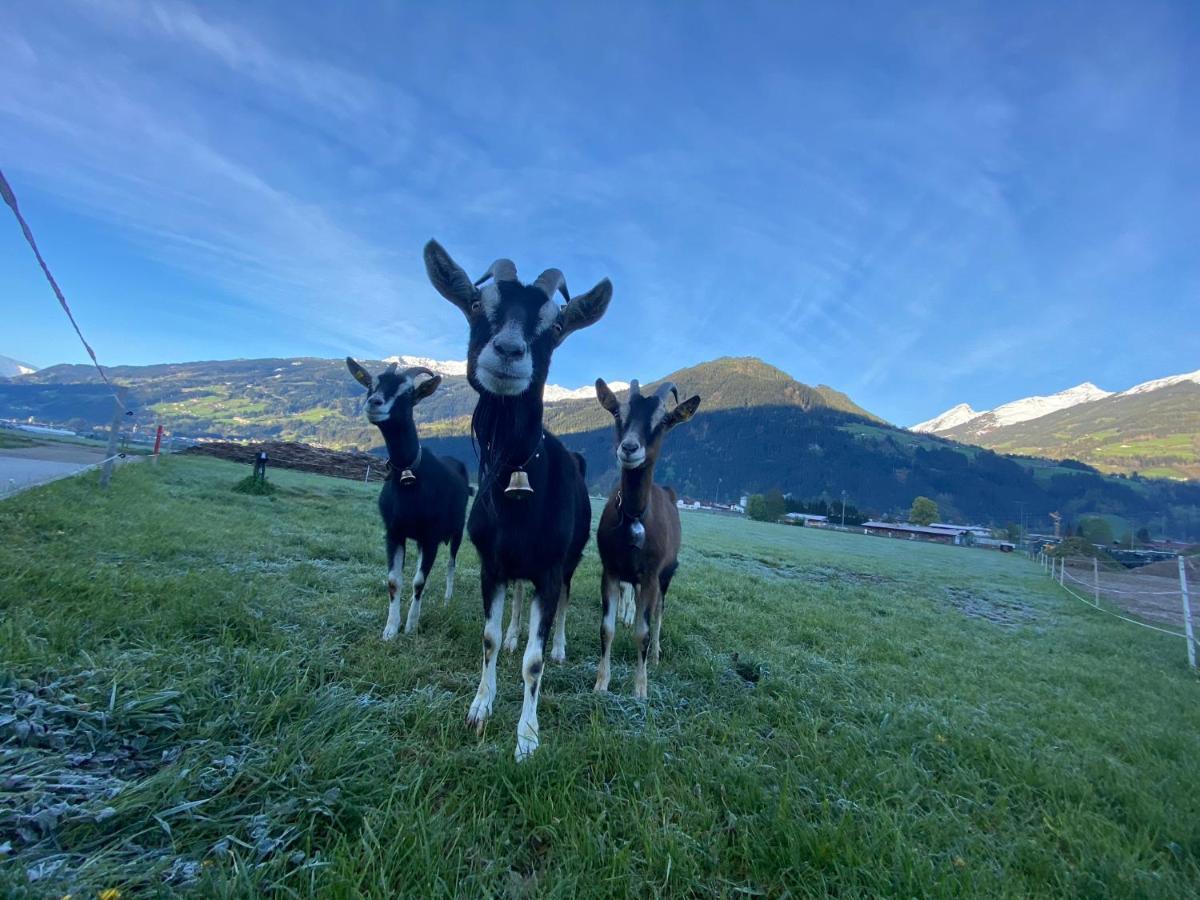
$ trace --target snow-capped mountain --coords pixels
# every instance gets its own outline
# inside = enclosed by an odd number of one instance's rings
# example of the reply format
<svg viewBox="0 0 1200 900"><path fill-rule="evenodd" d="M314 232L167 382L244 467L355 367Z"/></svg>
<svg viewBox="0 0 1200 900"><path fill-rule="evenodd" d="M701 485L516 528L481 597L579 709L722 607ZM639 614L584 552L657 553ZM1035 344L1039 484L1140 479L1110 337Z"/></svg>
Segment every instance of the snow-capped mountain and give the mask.
<svg viewBox="0 0 1200 900"><path fill-rule="evenodd" d="M384 362L397 364L401 366L423 366L443 375L465 377L467 372L467 364L465 360L435 360L427 358L400 355L384 358ZM547 404L566 400L594 398L595 394L594 386L588 385L577 388L568 388L554 384L545 384L543 399ZM622 390L630 386L625 382L609 382L610 388L616 391Z"/></svg>
<svg viewBox="0 0 1200 900"><path fill-rule="evenodd" d="M0 356L0 377L13 377L35 373L38 369L27 364L6 356Z"/></svg>
<svg viewBox="0 0 1200 900"><path fill-rule="evenodd" d="M934 418L914 426L910 430L928 433L942 434L969 424L971 434L981 435L998 428L1039 418L1054 412L1109 397L1113 393L1104 390L1089 382L1085 382L1072 388L1048 396L1036 395L1009 402L990 410L975 412L968 404L959 404Z"/></svg>
<svg viewBox="0 0 1200 900"><path fill-rule="evenodd" d="M1190 373L1175 375L1144 382L1119 393L1119 397L1146 393L1179 384L1190 383L1200 384L1200 369Z"/></svg>
<svg viewBox="0 0 1200 900"><path fill-rule="evenodd" d="M910 427L911 431L926 433L938 433L953 428L977 418L981 413L974 410L969 404L960 403L935 417Z"/></svg>

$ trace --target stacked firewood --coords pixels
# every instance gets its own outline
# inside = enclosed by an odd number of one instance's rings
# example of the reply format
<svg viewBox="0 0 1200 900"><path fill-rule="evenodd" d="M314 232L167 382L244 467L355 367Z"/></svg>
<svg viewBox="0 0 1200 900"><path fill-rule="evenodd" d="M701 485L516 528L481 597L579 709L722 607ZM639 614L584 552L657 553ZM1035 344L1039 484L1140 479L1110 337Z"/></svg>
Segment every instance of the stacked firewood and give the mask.
<svg viewBox="0 0 1200 900"><path fill-rule="evenodd" d="M383 481L388 474L389 464L386 458L358 451L336 451L299 443L279 441L267 441L252 443L216 442L199 443L187 449L184 453L211 456L240 463L253 464L259 452L265 451L268 456L267 468L278 467L361 481Z"/></svg>

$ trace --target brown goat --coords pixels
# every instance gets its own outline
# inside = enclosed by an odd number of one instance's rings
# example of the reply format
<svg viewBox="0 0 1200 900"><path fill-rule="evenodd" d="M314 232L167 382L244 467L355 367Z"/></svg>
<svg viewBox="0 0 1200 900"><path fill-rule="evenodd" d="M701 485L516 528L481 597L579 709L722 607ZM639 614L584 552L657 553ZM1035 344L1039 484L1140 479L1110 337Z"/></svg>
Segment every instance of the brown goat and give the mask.
<svg viewBox="0 0 1200 900"><path fill-rule="evenodd" d="M627 401L621 403L601 378L595 382L599 403L615 417L616 453L621 470L620 482L609 497L598 526L597 543L602 565L601 657L594 690L607 692L610 676L610 655L622 582L634 585L636 601L635 637L638 645L638 661L633 694L640 699L647 696L646 657L654 664L659 662L661 625L666 593L677 568L681 539L681 525L674 491L653 483L653 472L666 432L691 418L701 402L697 395L668 409L667 395L679 396L675 384L664 382L652 396L642 396L636 379L631 384Z"/></svg>

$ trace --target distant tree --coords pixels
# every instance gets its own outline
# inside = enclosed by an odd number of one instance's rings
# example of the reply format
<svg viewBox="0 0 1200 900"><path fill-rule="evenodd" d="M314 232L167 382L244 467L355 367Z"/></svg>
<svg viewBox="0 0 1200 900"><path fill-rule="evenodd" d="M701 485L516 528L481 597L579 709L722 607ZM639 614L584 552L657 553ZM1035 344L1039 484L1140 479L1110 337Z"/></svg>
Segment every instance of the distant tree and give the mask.
<svg viewBox="0 0 1200 900"><path fill-rule="evenodd" d="M765 495L766 512L769 521L776 521L787 512L786 501L780 489L774 488Z"/></svg>
<svg viewBox="0 0 1200 900"><path fill-rule="evenodd" d="M1151 541L1151 535L1149 529L1145 527L1141 527L1136 533L1136 538L1139 543L1144 544L1149 544Z"/></svg>
<svg viewBox="0 0 1200 900"><path fill-rule="evenodd" d="M909 521L914 524L926 526L936 521L939 515L938 505L931 499L923 496L919 496L913 500L909 515Z"/></svg>
<svg viewBox="0 0 1200 900"><path fill-rule="evenodd" d="M767 505L766 498L761 494L754 494L749 496L747 503L746 512L747 516L757 521L770 521L770 517L767 510Z"/></svg>
<svg viewBox="0 0 1200 900"><path fill-rule="evenodd" d="M1106 519L1096 516L1089 516L1081 519L1079 525L1079 534L1085 541L1094 544L1107 546L1113 544L1114 534L1111 523Z"/></svg>
<svg viewBox="0 0 1200 900"><path fill-rule="evenodd" d="M1021 537L1019 524L1015 523L1008 523L1005 528L1007 540L1015 543L1019 541Z"/></svg>

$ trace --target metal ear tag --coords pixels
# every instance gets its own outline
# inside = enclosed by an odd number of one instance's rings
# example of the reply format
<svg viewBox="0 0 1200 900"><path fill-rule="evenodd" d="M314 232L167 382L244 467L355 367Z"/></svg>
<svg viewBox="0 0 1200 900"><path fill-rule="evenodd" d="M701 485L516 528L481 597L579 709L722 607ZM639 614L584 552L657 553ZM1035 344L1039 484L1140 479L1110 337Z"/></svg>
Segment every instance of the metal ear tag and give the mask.
<svg viewBox="0 0 1200 900"><path fill-rule="evenodd" d="M410 486L416 482L416 477L411 469L405 469L401 471L399 478L399 482L401 486Z"/></svg>
<svg viewBox="0 0 1200 900"><path fill-rule="evenodd" d="M533 490L529 483L527 473L522 469L516 469L512 473L508 484L504 492L506 497L522 499L532 494Z"/></svg>
<svg viewBox="0 0 1200 900"><path fill-rule="evenodd" d="M630 545L636 549L641 549L645 546L646 534L644 526L640 519L635 519L630 522Z"/></svg>

